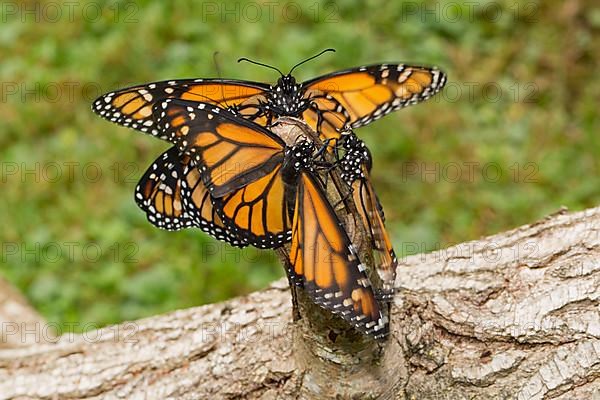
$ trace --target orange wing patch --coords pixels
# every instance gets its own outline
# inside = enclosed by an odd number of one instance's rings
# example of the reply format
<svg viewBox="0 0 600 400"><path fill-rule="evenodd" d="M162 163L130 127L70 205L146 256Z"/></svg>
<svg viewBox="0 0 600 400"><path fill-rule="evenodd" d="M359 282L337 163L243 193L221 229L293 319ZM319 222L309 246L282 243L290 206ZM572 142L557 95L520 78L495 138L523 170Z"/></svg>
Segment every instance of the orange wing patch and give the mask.
<svg viewBox="0 0 600 400"><path fill-rule="evenodd" d="M302 117L313 130L319 133L322 140L333 139L339 139L341 130L343 130L349 119L349 115L345 108L334 98L329 96L318 97L313 99L309 108L303 112Z"/></svg>
<svg viewBox="0 0 600 400"><path fill-rule="evenodd" d="M309 296L319 305L339 315L361 331L378 339L384 338L388 332L387 318L382 313L364 269L347 235L317 182L306 172L301 175L296 197L296 203L292 226L292 239L290 251L291 275L293 281L304 288Z"/></svg>
<svg viewBox="0 0 600 400"><path fill-rule="evenodd" d="M191 85L184 91L180 97L181 99L207 103L217 105L221 107L228 107L242 103L254 96L264 93L264 89L237 84L223 83L206 83L202 84Z"/></svg>
<svg viewBox="0 0 600 400"><path fill-rule="evenodd" d="M257 108L258 104L265 101L265 92L269 89L269 85L259 83L229 80L211 79L187 79L156 82L127 88L102 95L93 102L92 109L95 113L108 120L117 124L139 130L164 139L160 130L156 128L152 115L153 108L168 98L190 100L196 102L201 102L226 108L235 106L244 111L245 117L259 123L265 124L269 121L265 118L264 110Z"/></svg>
<svg viewBox="0 0 600 400"><path fill-rule="evenodd" d="M221 210L222 219L240 237L249 243L261 248L269 248L278 247L287 242L291 239L291 224L287 212L285 197L285 190L281 175L281 163L268 174L249 183L224 197L214 199L217 208Z"/></svg>
<svg viewBox="0 0 600 400"><path fill-rule="evenodd" d="M320 91L326 93L358 91L371 87L375 82L375 78L367 72L353 72L351 73L344 73L332 76L325 79L316 81L313 85L310 85L310 90Z"/></svg>
<svg viewBox="0 0 600 400"><path fill-rule="evenodd" d="M168 99L154 108L155 119L168 140L178 145L181 151L192 156L201 169L203 180L213 197L221 197L271 172L276 164L281 161L285 144L282 140L267 130L233 115L226 110L204 103L197 103L174 99Z"/></svg>
<svg viewBox="0 0 600 400"><path fill-rule="evenodd" d="M446 83L446 76L437 68L422 67L399 64L390 65L380 64L344 71L314 79L306 83L306 98L316 101L324 97L334 99L348 113L343 125L347 128L356 128L367 124L395 110L424 101L441 90ZM333 118L339 119L341 115L332 113L323 113L322 118L334 126ZM314 126L319 126L317 118L311 116L313 121L317 120Z"/></svg>

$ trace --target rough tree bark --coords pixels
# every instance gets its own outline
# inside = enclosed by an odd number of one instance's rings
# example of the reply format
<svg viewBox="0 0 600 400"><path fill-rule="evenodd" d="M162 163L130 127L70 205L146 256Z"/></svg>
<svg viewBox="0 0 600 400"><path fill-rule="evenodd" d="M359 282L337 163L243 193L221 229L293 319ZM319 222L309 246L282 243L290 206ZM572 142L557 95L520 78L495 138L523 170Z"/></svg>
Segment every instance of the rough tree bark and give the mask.
<svg viewBox="0 0 600 400"><path fill-rule="evenodd" d="M412 256L402 260L396 284L401 288L392 305L391 337L380 353L364 352L334 334L328 346L307 348L304 333L292 320L287 281L278 281L265 290L221 303L178 311L50 343L0 350L0 399L62 398L123 399L296 399L305 398L460 399L600 399L600 208L570 214L562 211L534 224L432 253Z"/></svg>

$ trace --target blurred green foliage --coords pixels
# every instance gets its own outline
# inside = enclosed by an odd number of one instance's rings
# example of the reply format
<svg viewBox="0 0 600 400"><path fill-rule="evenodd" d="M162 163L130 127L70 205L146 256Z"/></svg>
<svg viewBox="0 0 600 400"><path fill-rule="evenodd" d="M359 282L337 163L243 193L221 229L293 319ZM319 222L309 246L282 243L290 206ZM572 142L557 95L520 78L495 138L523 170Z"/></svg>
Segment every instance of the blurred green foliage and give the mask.
<svg viewBox="0 0 600 400"><path fill-rule="evenodd" d="M386 211L388 227L399 255L436 249L531 222L563 206L578 210L600 203L600 121L598 115L600 87L597 70L600 60L600 7L592 1L545 2L486 1L465 3L367 0L342 2L128 2L6 3L2 5L1 54L0 161L2 166L0 206L2 265L0 273L20 288L43 314L52 322L103 325L228 298L260 288L284 273L272 253L249 249L240 251L217 243L199 231L163 232L150 225L132 199L137 178L168 145L150 137L103 121L90 111L90 103L99 94L132 84L173 78L218 76L212 55L217 50L221 77L275 81L273 71L234 61L244 55L285 69L328 46L338 50L301 67L295 74L301 80L342 68L384 61L402 61L438 65L450 76L445 92L426 103L392 114L356 132L370 145L374 158L373 180Z"/></svg>

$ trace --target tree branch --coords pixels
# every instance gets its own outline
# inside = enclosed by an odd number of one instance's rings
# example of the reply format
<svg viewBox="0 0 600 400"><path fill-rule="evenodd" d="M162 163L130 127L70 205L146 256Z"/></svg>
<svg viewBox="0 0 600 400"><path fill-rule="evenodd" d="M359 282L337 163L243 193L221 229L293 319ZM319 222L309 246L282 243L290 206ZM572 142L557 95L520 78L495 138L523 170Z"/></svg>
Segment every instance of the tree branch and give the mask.
<svg viewBox="0 0 600 400"><path fill-rule="evenodd" d="M402 287L392 306L392 334L381 354L370 353L339 337L322 347L307 347L297 323L292 322L288 282L281 280L265 290L225 302L175 312L67 338L57 342L0 351L0 398L122 398L259 399L338 398L499 399L592 399L600 393L600 236L600 208L569 214L562 211L536 223L504 233L435 252L408 257L401 262L396 286Z"/></svg>

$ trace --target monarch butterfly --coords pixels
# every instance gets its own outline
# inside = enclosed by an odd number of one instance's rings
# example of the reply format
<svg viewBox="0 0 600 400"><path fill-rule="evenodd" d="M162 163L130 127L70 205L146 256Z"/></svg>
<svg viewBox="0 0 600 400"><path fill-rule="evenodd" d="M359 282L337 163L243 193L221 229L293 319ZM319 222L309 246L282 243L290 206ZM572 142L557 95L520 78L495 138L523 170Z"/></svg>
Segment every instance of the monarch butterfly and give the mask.
<svg viewBox="0 0 600 400"><path fill-rule="evenodd" d="M210 104L173 99L168 99L154 107L153 113L158 126L179 150L190 155L198 166L207 189L215 199L215 205L222 213L223 221L250 243L262 247L278 247L291 238L289 275L291 281L302 287L317 304L339 315L359 330L378 339L384 338L388 331L387 319L382 312L367 275L349 238L328 201L313 168L316 144L301 136L292 139L291 145L270 131L253 122L243 119L229 111Z"/></svg>
<svg viewBox="0 0 600 400"><path fill-rule="evenodd" d="M191 157L182 153L174 146L159 156L147 171L143 175L135 189L135 200L137 204L146 214L149 221L157 227L168 230L178 230L193 227L197 227L215 238L226 242L237 247L246 247L247 243L225 227L212 205L211 199L206 188L200 178L200 173L191 161Z"/></svg>
<svg viewBox="0 0 600 400"><path fill-rule="evenodd" d="M352 187L352 194L363 224L370 236L375 256L375 266L383 282L384 291L391 292L395 279L398 262L390 239L384 224L384 219L383 209L377 197L369 176L372 165L372 159L369 151L365 144L353 134L343 136L341 143L345 151L340 163L342 172L339 177Z"/></svg>
<svg viewBox="0 0 600 400"><path fill-rule="evenodd" d="M281 75L275 85L249 81L225 79L189 79L164 81L135 86L108 93L95 100L92 106L93 111L104 118L121 125L133 128L165 139L152 118L152 107L168 98L207 103L229 109L235 114L267 127L279 116L289 116L301 118L324 139L337 139L344 130L363 126L395 110L426 100L441 90L446 82L446 75L437 68L403 64L377 64L344 70L328 74L300 83L291 75L295 68L332 49L328 49L297 64L286 75L274 67L243 58L237 61L247 61L276 70Z"/></svg>

